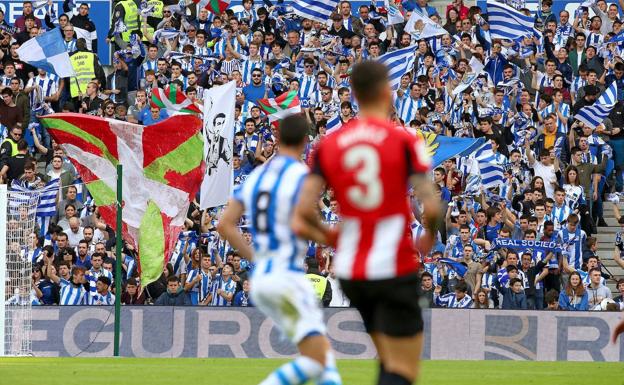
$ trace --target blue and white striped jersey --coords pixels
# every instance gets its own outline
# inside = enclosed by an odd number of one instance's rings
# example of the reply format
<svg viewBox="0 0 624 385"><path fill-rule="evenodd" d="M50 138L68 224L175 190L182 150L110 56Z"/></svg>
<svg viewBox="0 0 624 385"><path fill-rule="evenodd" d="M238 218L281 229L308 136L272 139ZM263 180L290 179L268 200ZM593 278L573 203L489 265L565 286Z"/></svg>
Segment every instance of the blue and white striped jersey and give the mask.
<svg viewBox="0 0 624 385"><path fill-rule="evenodd" d="M102 295L96 292L94 293L90 293L88 296L88 304L91 305L114 305L115 301L115 296L109 291L106 295Z"/></svg>
<svg viewBox="0 0 624 385"><path fill-rule="evenodd" d="M114 279L113 281L113 276L111 272L101 267L99 271L95 271L92 267L85 275L85 279L89 280L90 286L90 290L91 294L96 294L96 284L97 280L100 276L104 276L109 278L112 286Z"/></svg>
<svg viewBox="0 0 624 385"><path fill-rule="evenodd" d="M211 306L231 306L231 301L227 301L221 296L217 294L218 288L228 293L234 294L236 290L237 284L233 281L231 277L226 281L219 274L218 279L212 281L216 281L212 287L212 292L213 296Z"/></svg>
<svg viewBox="0 0 624 385"><path fill-rule="evenodd" d="M59 305L83 305L87 304L88 294L83 285L77 286L65 279L61 279L60 282L61 289L60 292L60 300Z"/></svg>
<svg viewBox="0 0 624 385"><path fill-rule="evenodd" d="M436 305L440 307L453 308L470 308L473 302L472 298L467 294L460 300L458 300L455 293L450 293L443 296L439 296L438 294L434 293L434 301Z"/></svg>
<svg viewBox="0 0 624 385"><path fill-rule="evenodd" d="M574 232L570 232L567 227L564 228L557 233L557 242L561 244L562 249L564 250L564 254L567 258L569 266L572 267L578 271L580 271L583 260L582 255L582 250L587 238L585 233L578 225Z"/></svg>
<svg viewBox="0 0 624 385"><path fill-rule="evenodd" d="M285 269L302 271L302 265L307 246L306 242L297 238L291 229L290 222L303 180L308 173L308 168L296 159L278 154L272 160L257 168L248 176L244 184L234 194L234 198L243 204L247 215L252 221L251 230L253 235L256 258L260 260L272 259L267 265L267 269Z"/></svg>

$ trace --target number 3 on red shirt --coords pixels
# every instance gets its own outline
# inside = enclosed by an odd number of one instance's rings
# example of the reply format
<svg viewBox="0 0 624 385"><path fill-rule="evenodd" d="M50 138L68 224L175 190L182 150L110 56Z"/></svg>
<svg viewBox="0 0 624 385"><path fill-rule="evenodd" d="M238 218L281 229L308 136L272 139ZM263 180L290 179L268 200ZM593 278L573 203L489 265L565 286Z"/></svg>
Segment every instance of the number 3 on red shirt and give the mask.
<svg viewBox="0 0 624 385"><path fill-rule="evenodd" d="M383 200L383 186L379 177L380 169L380 161L378 152L374 147L366 144L358 144L348 149L343 157L343 165L346 171L353 171L357 169L355 176L355 180L360 184L352 186L347 189L347 197L353 206L363 210L373 210L379 207Z"/></svg>

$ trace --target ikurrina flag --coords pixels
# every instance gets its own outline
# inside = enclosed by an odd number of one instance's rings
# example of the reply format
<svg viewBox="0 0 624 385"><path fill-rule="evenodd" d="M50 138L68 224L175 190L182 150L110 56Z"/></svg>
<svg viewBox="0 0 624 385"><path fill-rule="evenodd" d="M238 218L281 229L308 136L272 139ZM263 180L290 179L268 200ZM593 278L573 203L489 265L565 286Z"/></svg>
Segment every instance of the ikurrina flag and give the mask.
<svg viewBox="0 0 624 385"><path fill-rule="evenodd" d="M204 8L216 15L221 15L227 9L230 4L230 0L193 0L194 3L199 5L199 9Z"/></svg>
<svg viewBox="0 0 624 385"><path fill-rule="evenodd" d="M200 108L195 105L190 98L189 99L180 88L175 83L166 86L165 89L157 88L153 89L150 101L150 105L158 107L167 111L170 116L176 113L199 114L201 113Z"/></svg>
<svg viewBox="0 0 624 385"><path fill-rule="evenodd" d="M200 187L204 171L202 129L202 121L194 115L177 115L150 126L144 126L86 115L70 113L60 113L46 116L40 119L52 136L65 150L68 156L79 172L86 186L93 197L103 219L110 225L116 225L116 165L123 164L122 192L123 212L123 233L126 240L134 244L139 254L139 263L142 286L158 279L162 273L163 266L177 239L179 231L183 226L189 205Z"/></svg>
<svg viewBox="0 0 624 385"><path fill-rule="evenodd" d="M257 100L258 107L265 112L268 116L270 123L274 124L278 121L283 119L290 115L301 113L301 106L297 95L297 91L292 91L282 94L276 98L261 99Z"/></svg>

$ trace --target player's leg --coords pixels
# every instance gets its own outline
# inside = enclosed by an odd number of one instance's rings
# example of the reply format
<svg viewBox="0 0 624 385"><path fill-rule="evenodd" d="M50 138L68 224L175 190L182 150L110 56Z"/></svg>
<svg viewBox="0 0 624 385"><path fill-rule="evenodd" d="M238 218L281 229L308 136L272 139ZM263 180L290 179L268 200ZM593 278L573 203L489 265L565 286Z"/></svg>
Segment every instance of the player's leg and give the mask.
<svg viewBox="0 0 624 385"><path fill-rule="evenodd" d="M383 346L385 352L385 356L382 360L382 366L384 370L379 379L378 385L412 385L418 377L420 366L420 359L422 351L423 339L423 334L419 333L410 337L395 337L384 335L378 335L379 345Z"/></svg>
<svg viewBox="0 0 624 385"><path fill-rule="evenodd" d="M299 347L301 356L292 361L281 366L268 376L260 385L292 385L303 384L310 380L318 380L324 373L329 349L329 342L325 336L325 330L322 313L318 307L314 294L308 282L301 276L276 276L272 279L266 276L255 279L252 283L252 298L260 310L270 317L286 336ZM338 375L338 382L327 382L328 385L340 384Z"/></svg>
<svg viewBox="0 0 624 385"><path fill-rule="evenodd" d="M419 281L416 276L409 276L387 281L379 284L377 290L381 298L386 299L379 302L373 317L373 328L375 332L375 338L380 354L382 372L379 377L378 385L409 385L415 383L419 372L423 341L423 321L419 304L418 289Z"/></svg>

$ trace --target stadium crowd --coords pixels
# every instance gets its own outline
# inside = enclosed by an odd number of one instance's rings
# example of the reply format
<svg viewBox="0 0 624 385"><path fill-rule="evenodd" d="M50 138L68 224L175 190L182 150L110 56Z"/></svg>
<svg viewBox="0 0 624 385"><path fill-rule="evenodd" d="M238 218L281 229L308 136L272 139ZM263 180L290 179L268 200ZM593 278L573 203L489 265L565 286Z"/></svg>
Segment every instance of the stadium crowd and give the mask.
<svg viewBox="0 0 624 385"><path fill-rule="evenodd" d="M326 23L298 17L287 4L246 0L218 16L191 3L155 0L140 3L129 0L115 1L109 31L98 31L89 17L89 5L66 2L59 17L49 10L43 20L34 16L32 2L23 2L23 13L11 27L0 10L0 58L3 73L0 77L0 121L6 137L0 148L2 182L35 190L58 178L61 190L55 206L42 215L20 252L33 263L31 302L44 305L113 304L114 278L123 281L122 304L250 306L248 278L254 262L241 259L215 232L221 208L201 211L197 199L190 205L186 227L159 280L143 287L139 279L136 250L126 243L122 258L123 276L113 277L115 233L103 220L64 151L39 123L40 116L53 112L76 112L147 125L167 119L167 112L151 101L153 89L174 84L200 107L203 90L236 80L235 134L233 161L234 185L242 184L253 168L270 160L279 144L256 101L294 90L313 127L304 159L309 159L322 136L358 115L358 105L351 97L349 75L352 64L414 45L413 66L400 77L392 119L407 129L449 137L484 138L492 163L501 167L497 188L486 186L483 180L469 177L466 158L451 157L431 172L445 209L436 244L431 252L422 256L423 307L586 310L623 308L624 280L617 281L618 296L613 303L605 280L613 279L596 254L598 228L604 226L603 203L617 200L624 186L624 63L620 41L608 42L622 30L620 5L598 0L573 12L551 13L552 0L542 0L539 12L528 12L523 1L509 0L507 4L535 18L536 35L511 42L491 38L486 10L454 0L442 15L425 0L404 0L399 6L404 22L389 23L391 11L374 2L354 8L349 1L342 1ZM78 76L64 80L19 60L18 46L47 30L57 30L66 47ZM332 272L332 249L310 244L306 261L308 275L323 306L349 306ZM615 82L618 100L605 120L594 128L573 117ZM319 201L320 214L329 225L340 223L340 210L329 189ZM446 33L422 39L423 20L408 32L405 24L416 11ZM105 35L114 50L112 68L103 68L97 55L97 35ZM423 233L418 202L413 202L414 216L411 228L415 244ZM453 91L469 76L474 59L484 67L472 82L455 95ZM624 240L619 232L614 243L613 259L623 268ZM241 222L241 230L250 244L254 237Z"/></svg>

